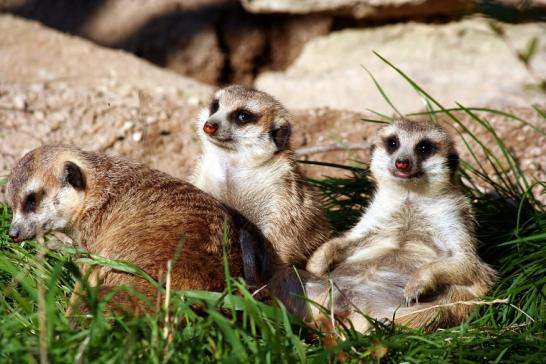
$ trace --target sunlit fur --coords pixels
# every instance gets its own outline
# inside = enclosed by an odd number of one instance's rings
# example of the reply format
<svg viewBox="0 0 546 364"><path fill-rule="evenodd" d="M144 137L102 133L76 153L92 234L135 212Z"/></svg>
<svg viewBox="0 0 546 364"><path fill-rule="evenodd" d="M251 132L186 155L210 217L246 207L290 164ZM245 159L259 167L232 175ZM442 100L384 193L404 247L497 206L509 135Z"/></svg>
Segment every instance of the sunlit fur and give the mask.
<svg viewBox="0 0 546 364"><path fill-rule="evenodd" d="M370 205L358 223L346 233L325 243L313 255L306 266L309 272L304 275L305 291L309 298L332 310L338 317L351 321L355 328L363 332L369 329L369 322L362 314L378 319L393 319L397 323L415 327L444 327L458 324L468 317L473 305L451 303L475 299L485 294L494 282L495 272L480 260L476 252L476 240L474 236L474 222L469 205L454 179L457 157L452 140L442 128L430 122L416 122L403 119L384 128L375 144L370 170L378 185ZM301 310L301 304L285 295L284 299L287 305L311 321L321 316L317 309ZM396 176L395 160L404 157L412 163L410 174L415 178L401 178ZM415 144L427 137L435 146L434 153L422 159L416 151ZM397 135L400 147L391 154L386 150L384 140L391 135ZM279 281L286 285L292 280L288 276ZM333 281L331 286L326 277Z"/></svg>
<svg viewBox="0 0 546 364"><path fill-rule="evenodd" d="M290 116L286 109L268 94L241 86L231 86L218 90L212 100L218 100L218 110L211 116L208 108L202 111L195 126L203 146L203 153L198 162L192 182L200 188L218 198L244 215L259 228L270 241L284 263L304 267L308 258L317 247L329 238L331 228L320 205L320 199L315 191L306 183L289 146L290 130ZM238 109L250 110L256 117L251 123L239 125L228 118L231 112ZM208 135L202 130L206 120L218 123L218 131L212 136ZM279 129L282 133L276 142L273 135Z"/></svg>
<svg viewBox="0 0 546 364"><path fill-rule="evenodd" d="M242 275L242 262L237 229L234 225L230 212L218 201L192 185L140 164L98 153L85 152L71 146L47 145L29 152L13 168L7 188L7 195L14 214L12 228L21 229L23 240L54 231L64 231L79 245L93 254L112 259L119 259L136 264L157 280L166 274L168 261L175 258L175 252L180 248L182 254L173 262L172 277L172 289L223 290L225 283L223 260L224 231L227 235L227 249L231 273L235 276ZM130 285L153 299L157 291L143 279L104 267L94 269L91 275L92 281L101 283L106 289L124 284ZM78 166L85 177L85 188L78 190L66 182L65 166L68 161ZM25 197L28 193L42 191L35 212L24 212L23 207Z"/></svg>

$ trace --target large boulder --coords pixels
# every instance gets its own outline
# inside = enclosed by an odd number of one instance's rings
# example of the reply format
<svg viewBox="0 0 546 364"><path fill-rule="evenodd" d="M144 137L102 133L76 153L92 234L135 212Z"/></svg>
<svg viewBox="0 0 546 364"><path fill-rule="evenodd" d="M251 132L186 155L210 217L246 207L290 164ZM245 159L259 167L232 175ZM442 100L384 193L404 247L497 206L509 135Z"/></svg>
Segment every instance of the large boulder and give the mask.
<svg viewBox="0 0 546 364"><path fill-rule="evenodd" d="M250 12L271 14L272 13L295 14L328 14L334 16L358 19L385 19L436 16L455 16L461 13L473 11L479 11L489 13L493 15L506 14L510 16L518 16L518 13L524 12L533 13L546 7L546 1L542 0L501 0L493 1L471 0L334 0L248 0L241 0L245 8Z"/></svg>
<svg viewBox="0 0 546 364"><path fill-rule="evenodd" d="M340 16L349 16L357 19L368 18L381 19L442 14L451 14L465 10L469 10L473 8L475 4L470 0L339 0L335 1L327 0L307 0L303 1L283 0L242 0L244 7L249 11L259 13L278 13L301 14L324 13Z"/></svg>
<svg viewBox="0 0 546 364"><path fill-rule="evenodd" d="M306 41L316 36L328 34L332 20L330 16L282 16L247 13L236 0L156 0L152 1L110 0L85 2L69 0L57 0L53 2L40 2L32 0L0 1L0 12L5 11L27 18L37 20L50 27L82 37L101 45L126 50L154 63L188 77L213 85L233 82L251 84L258 73L264 70L275 70L284 69L296 58Z"/></svg>
<svg viewBox="0 0 546 364"><path fill-rule="evenodd" d="M193 122L200 104L213 91L210 87L163 70L124 52L105 49L78 38L65 35L46 28L34 22L27 21L7 15L1 15L0 21L0 118L0 175L6 175L15 161L27 151L44 143L64 143L75 144L83 148L120 154L139 160L177 176L183 177L187 175L199 150L199 145L193 129Z"/></svg>
<svg viewBox="0 0 546 364"><path fill-rule="evenodd" d="M528 23L516 25L501 24L508 44L491 29L487 19L468 19L462 21L444 24L405 23L374 28L343 30L319 37L307 43L299 57L286 71L263 73L254 81L257 87L273 94L290 108L299 109L326 107L364 112L370 109L381 112L392 112L364 68L371 72L397 107L402 113L417 111L423 108L423 102L405 80L373 53L377 52L402 70L426 90L447 106L454 106L456 102L476 106L524 106L545 100L545 94L537 86L538 81L518 58L514 50L524 50L532 39L538 39L538 47L531 61L532 72L539 78L546 76L546 23Z"/></svg>

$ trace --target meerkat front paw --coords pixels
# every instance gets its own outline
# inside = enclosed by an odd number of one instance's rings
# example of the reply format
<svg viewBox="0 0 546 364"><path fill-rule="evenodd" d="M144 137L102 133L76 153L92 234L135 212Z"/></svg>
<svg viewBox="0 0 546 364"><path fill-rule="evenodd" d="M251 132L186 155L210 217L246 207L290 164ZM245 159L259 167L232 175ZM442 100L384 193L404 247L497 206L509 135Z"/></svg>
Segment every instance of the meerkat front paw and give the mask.
<svg viewBox="0 0 546 364"><path fill-rule="evenodd" d="M329 264L329 263L326 256L322 254L317 254L315 253L308 262L306 266L306 270L316 275L322 275L327 271Z"/></svg>
<svg viewBox="0 0 546 364"><path fill-rule="evenodd" d="M417 270L410 278L404 289L404 296L407 307L408 306L419 302L419 298L425 293L430 290L434 288L433 279L429 271L423 270Z"/></svg>
<svg viewBox="0 0 546 364"><path fill-rule="evenodd" d="M328 269L330 265L333 260L333 255L335 252L335 244L334 239L325 243L317 249L308 261L306 266L306 270L314 274L319 275L323 275Z"/></svg>

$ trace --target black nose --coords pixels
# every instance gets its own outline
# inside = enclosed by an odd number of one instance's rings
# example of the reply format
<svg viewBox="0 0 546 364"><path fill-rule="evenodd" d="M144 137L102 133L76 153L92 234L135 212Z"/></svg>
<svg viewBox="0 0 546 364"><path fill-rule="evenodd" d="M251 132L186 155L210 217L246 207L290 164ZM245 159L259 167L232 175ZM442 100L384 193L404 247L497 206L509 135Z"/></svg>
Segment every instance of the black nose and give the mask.
<svg viewBox="0 0 546 364"><path fill-rule="evenodd" d="M410 159L397 159L395 163L396 168L401 171L407 171L411 168L411 164L409 160Z"/></svg>
<svg viewBox="0 0 546 364"><path fill-rule="evenodd" d="M14 227L10 227L8 234L11 239L16 242L18 242L19 241L20 233L19 229L18 229Z"/></svg>

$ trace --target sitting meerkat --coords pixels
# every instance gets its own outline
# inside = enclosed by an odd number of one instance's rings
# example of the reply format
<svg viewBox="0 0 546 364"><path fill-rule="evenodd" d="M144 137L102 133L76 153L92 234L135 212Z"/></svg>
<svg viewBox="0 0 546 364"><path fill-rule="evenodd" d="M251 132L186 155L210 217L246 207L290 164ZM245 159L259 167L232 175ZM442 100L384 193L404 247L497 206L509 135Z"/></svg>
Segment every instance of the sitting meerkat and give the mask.
<svg viewBox="0 0 546 364"><path fill-rule="evenodd" d="M218 90L214 95L209 107L201 112L197 121L197 131L203 146L203 153L197 165L192 181L198 187L219 199L242 214L258 227L269 241L283 263L303 268L310 255L324 242L330 237L331 227L320 204L320 198L315 190L307 184L299 168L289 144L291 132L290 117L288 112L281 104L268 94L241 86L234 85Z"/></svg>
<svg viewBox="0 0 546 364"><path fill-rule="evenodd" d="M14 215L8 234L16 242L42 236L48 232L64 231L73 241L93 254L111 259L122 260L135 264L158 281L167 270L167 261L173 260L171 279L173 290L192 289L222 291L225 285L223 256L225 247L228 255L230 272L235 276L244 274L240 240L246 236L255 244L258 240L243 226L237 225L237 219L222 203L190 184L140 164L98 153L82 151L74 147L58 145L48 145L37 148L25 155L12 170L7 187L7 198ZM143 279L101 266L91 271L90 282L106 288L127 284L151 298L157 294L155 288ZM250 270L254 273L261 273L253 265Z"/></svg>
<svg viewBox="0 0 546 364"><path fill-rule="evenodd" d="M475 299L485 294L491 287L495 279L495 271L479 259L476 250L476 240L474 236L474 221L470 207L454 178L458 163L458 156L451 138L443 128L430 122L419 122L402 119L384 128L373 152L370 168L377 185L371 203L358 223L346 233L323 244L308 261L307 270L312 273L300 272L306 294L310 299L330 308L340 317L349 319L359 331L365 332L371 326L363 314L376 319L393 319L397 323L413 327L445 327L460 323L469 316L472 306L454 303ZM286 274L275 282L273 291L302 317L316 319L321 315L315 307L310 311L290 293L304 293L297 286L299 280ZM333 289L324 274L328 272Z"/></svg>

